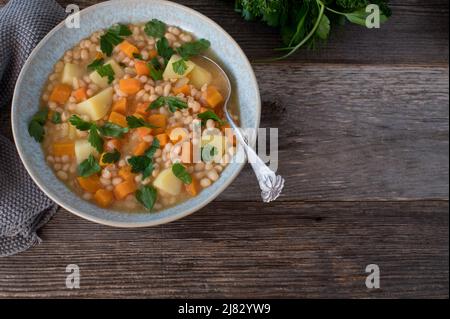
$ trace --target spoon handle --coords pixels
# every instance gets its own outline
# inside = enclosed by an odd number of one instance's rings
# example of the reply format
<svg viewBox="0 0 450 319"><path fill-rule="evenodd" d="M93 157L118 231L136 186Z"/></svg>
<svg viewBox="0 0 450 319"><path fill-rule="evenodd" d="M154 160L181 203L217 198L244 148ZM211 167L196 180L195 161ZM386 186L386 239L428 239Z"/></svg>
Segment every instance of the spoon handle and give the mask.
<svg viewBox="0 0 450 319"><path fill-rule="evenodd" d="M244 149L247 155L248 160L258 180L259 185L261 190L261 196L263 201L267 203L273 201L277 199L281 193L284 186L285 181L283 177L279 175L277 175L269 168L249 145L246 137L242 133L240 129L235 124L228 112L226 112L226 115L230 124L234 131L237 138L241 145Z"/></svg>

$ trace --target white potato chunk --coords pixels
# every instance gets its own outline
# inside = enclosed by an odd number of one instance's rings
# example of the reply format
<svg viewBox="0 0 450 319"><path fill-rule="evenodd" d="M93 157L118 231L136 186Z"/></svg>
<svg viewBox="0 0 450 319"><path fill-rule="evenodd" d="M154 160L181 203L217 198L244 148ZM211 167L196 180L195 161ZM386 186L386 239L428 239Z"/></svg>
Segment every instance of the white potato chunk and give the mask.
<svg viewBox="0 0 450 319"><path fill-rule="evenodd" d="M96 149L89 143L87 139L82 139L84 140L79 140L75 141L75 154L78 165L79 164L88 158L91 154L97 157L98 153Z"/></svg>
<svg viewBox="0 0 450 319"><path fill-rule="evenodd" d="M189 73L190 83L193 85L198 89L201 89L205 84L209 85L212 81L212 74L208 71L200 66L196 65L190 74Z"/></svg>
<svg viewBox="0 0 450 319"><path fill-rule="evenodd" d="M76 111L78 114L85 115L89 116L90 120L96 121L102 118L107 114L110 109L112 103L113 93L113 88L110 87L105 89L96 95L87 100L76 105Z"/></svg>
<svg viewBox="0 0 450 319"><path fill-rule="evenodd" d="M190 61L185 61L187 67L186 71L182 74L179 74L174 71L173 67L173 63L177 62L182 59L180 56L175 54L171 58L168 63L165 70L164 71L163 76L164 80L176 79L180 79L187 76L195 67L194 63Z"/></svg>
<svg viewBox="0 0 450 319"><path fill-rule="evenodd" d="M182 189L182 182L173 174L171 166L160 173L156 178L154 182L153 183L154 187L171 195L179 195Z"/></svg>
<svg viewBox="0 0 450 319"><path fill-rule="evenodd" d="M79 67L81 66L70 63L65 63L64 68L62 74L61 82L72 86L73 80L75 78L79 78L82 76L83 70Z"/></svg>
<svg viewBox="0 0 450 319"><path fill-rule="evenodd" d="M96 84L102 88L105 88L109 86L108 79L108 77L101 77L97 71L93 71L89 76L92 82ZM124 72L118 63L111 59L106 61L104 64L107 65L111 65L112 69L113 69L115 78L119 78L123 77L124 73Z"/></svg>

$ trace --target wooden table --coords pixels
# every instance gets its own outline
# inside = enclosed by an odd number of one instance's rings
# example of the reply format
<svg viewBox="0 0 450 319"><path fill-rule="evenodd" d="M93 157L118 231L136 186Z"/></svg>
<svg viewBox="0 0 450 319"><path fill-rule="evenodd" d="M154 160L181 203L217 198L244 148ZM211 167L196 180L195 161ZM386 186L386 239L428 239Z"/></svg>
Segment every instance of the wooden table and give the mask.
<svg viewBox="0 0 450 319"><path fill-rule="evenodd" d="M263 100L261 127L279 127L280 141L279 145L280 173L287 178L285 192L276 203L262 205L252 171L247 167L229 188L210 205L185 219L170 224L148 229L116 229L91 223L62 210L41 230L42 244L22 254L0 260L0 297L290 297L363 297L449 297L449 228L448 224L449 172L449 134L448 1L394 0L392 4L394 17L379 30L366 30L356 26L334 29L329 43L319 51L300 51L294 58L276 63L254 64ZM177 0L209 16L225 28L238 41L252 62L273 55L271 49L280 45L277 32L260 24L244 22L233 10L233 1ZM70 290L65 287L65 269L67 264L78 264L81 270L81 290ZM366 289L365 266L376 263L381 269L381 289ZM93 0L76 1L83 7L98 2ZM58 1L65 5L73 0Z"/></svg>

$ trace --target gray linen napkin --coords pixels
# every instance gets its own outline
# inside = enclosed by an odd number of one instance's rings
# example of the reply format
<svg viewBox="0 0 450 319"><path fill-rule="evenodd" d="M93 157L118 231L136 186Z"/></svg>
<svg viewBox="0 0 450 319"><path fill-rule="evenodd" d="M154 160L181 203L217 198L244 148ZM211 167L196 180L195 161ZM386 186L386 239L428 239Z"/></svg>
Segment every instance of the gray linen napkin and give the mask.
<svg viewBox="0 0 450 319"><path fill-rule="evenodd" d="M25 170L18 156L16 149L11 141L10 114L10 103L17 78L21 69L32 50L38 43L54 26L65 18L65 11L53 0L10 0L6 5L0 8L0 120L1 128L0 137L0 256L12 255L24 251L41 241L35 231L48 221L56 211L57 206L38 189Z"/></svg>

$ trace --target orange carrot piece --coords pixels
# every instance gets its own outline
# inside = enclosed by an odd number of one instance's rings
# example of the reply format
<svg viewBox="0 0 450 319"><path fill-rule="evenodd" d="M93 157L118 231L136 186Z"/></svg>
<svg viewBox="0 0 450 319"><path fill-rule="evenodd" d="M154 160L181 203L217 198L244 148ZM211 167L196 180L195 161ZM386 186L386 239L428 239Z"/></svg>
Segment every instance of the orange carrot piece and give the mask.
<svg viewBox="0 0 450 319"><path fill-rule="evenodd" d="M150 51L149 54L149 59L152 59L158 56L158 54L157 50L154 49Z"/></svg>
<svg viewBox="0 0 450 319"><path fill-rule="evenodd" d="M150 114L147 110L149 106L149 103L139 103L136 108L136 113L138 113L144 116L146 116Z"/></svg>
<svg viewBox="0 0 450 319"><path fill-rule="evenodd" d="M122 200L130 194L134 193L137 189L136 185L134 181L134 180L129 179L114 187L114 194L116 199L118 200Z"/></svg>
<svg viewBox="0 0 450 319"><path fill-rule="evenodd" d="M146 142L140 142L135 148L133 154L135 156L139 156L143 155L148 148L149 148L149 144Z"/></svg>
<svg viewBox="0 0 450 319"><path fill-rule="evenodd" d="M73 94L75 98L77 103L79 103L87 99L87 91L85 87L80 87L82 88L77 89Z"/></svg>
<svg viewBox="0 0 450 319"><path fill-rule="evenodd" d="M125 93L130 95L134 95L135 94L141 90L141 83L138 79L132 78L128 78L130 79L121 79L119 82L119 87L121 91Z"/></svg>
<svg viewBox="0 0 450 319"><path fill-rule="evenodd" d="M164 147L169 141L169 136L165 133L161 133L163 134L159 134L155 136L159 141L160 143L160 147Z"/></svg>
<svg viewBox="0 0 450 319"><path fill-rule="evenodd" d="M157 127L158 128L153 129L153 134L157 135L165 132L167 124L167 119L166 115L160 114L155 114L148 117L148 122L153 125Z"/></svg>
<svg viewBox="0 0 450 319"><path fill-rule="evenodd" d="M137 128L136 130L141 139L145 137L146 136L150 135L152 133L152 129L151 128L143 127L139 127L141 128Z"/></svg>
<svg viewBox="0 0 450 319"><path fill-rule="evenodd" d="M132 170L130 166L123 166L119 171L119 173L118 173L121 178L125 180L132 180L134 181L135 174L132 173Z"/></svg>
<svg viewBox="0 0 450 319"><path fill-rule="evenodd" d="M60 142L62 143L57 143L53 144L52 149L52 153L54 156L58 156L58 157L66 155L70 156L74 156L75 155L74 144L73 142Z"/></svg>
<svg viewBox="0 0 450 319"><path fill-rule="evenodd" d="M96 59L102 59L104 57L102 52L97 52L95 58Z"/></svg>
<svg viewBox="0 0 450 319"><path fill-rule="evenodd" d="M72 90L71 86L66 84L57 84L52 91L51 95L50 95L49 99L51 102L55 102L59 104L65 104L69 98L71 94Z"/></svg>
<svg viewBox="0 0 450 319"><path fill-rule="evenodd" d="M81 188L86 191L90 193L95 193L97 190L101 188L100 178L96 175L92 175L88 177L77 177L78 182Z"/></svg>
<svg viewBox="0 0 450 319"><path fill-rule="evenodd" d="M127 127L128 124L125 116L117 112L111 112L111 113L109 117L109 122L115 123L116 124L122 127Z"/></svg>
<svg viewBox="0 0 450 319"><path fill-rule="evenodd" d="M137 75L149 75L150 73L149 67L145 61L137 60L135 62L135 68Z"/></svg>
<svg viewBox="0 0 450 319"><path fill-rule="evenodd" d="M101 189L97 190L94 196L94 198L97 204L102 207L104 208L109 207L112 203L114 198L112 192L104 189Z"/></svg>
<svg viewBox="0 0 450 319"><path fill-rule="evenodd" d="M127 100L126 98L122 98L116 101L115 101L112 107L112 111L115 112L120 113L124 115L126 115L127 109Z"/></svg>
<svg viewBox="0 0 450 319"><path fill-rule="evenodd" d="M192 177L192 183L190 184L185 185L185 188L188 194L193 197L198 195L201 189L199 181L194 177Z"/></svg>
<svg viewBox="0 0 450 319"><path fill-rule="evenodd" d="M119 50L120 50L126 54L129 58L134 58L133 54L138 53L139 53L139 51L137 47L125 40L126 41L124 41L118 45Z"/></svg>
<svg viewBox="0 0 450 319"><path fill-rule="evenodd" d="M205 92L203 94L203 98L209 107L214 108L218 106L219 104L223 102L223 97L216 87L212 86L209 86Z"/></svg>
<svg viewBox="0 0 450 319"><path fill-rule="evenodd" d="M191 89L190 91L190 86L187 84L184 85L180 87L176 87L175 85L172 90L175 95L181 94L181 93L185 95L185 96L190 95Z"/></svg>

